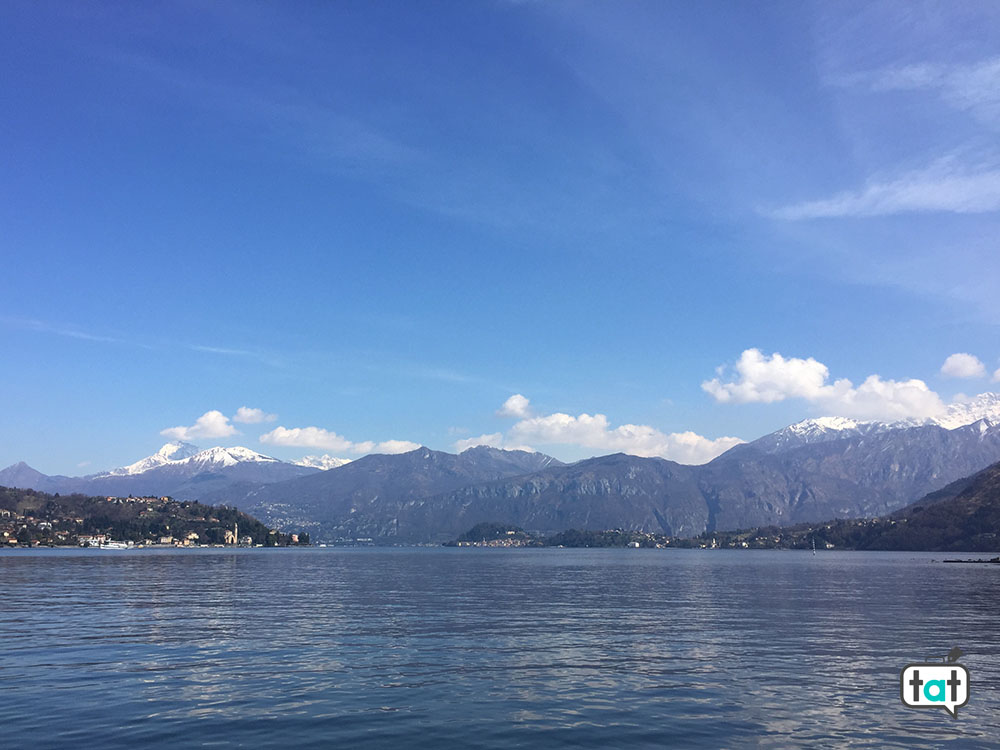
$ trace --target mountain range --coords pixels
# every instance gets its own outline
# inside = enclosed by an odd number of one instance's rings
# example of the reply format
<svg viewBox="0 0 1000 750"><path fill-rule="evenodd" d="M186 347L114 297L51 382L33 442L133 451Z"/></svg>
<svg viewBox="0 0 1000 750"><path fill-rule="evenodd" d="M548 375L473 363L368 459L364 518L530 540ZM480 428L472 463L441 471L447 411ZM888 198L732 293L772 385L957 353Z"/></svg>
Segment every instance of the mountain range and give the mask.
<svg viewBox="0 0 1000 750"><path fill-rule="evenodd" d="M185 442L170 442L155 453L132 464L105 472L81 477L47 476L21 462L0 471L0 485L33 489L53 493L81 493L89 495L167 495L181 499L196 500L212 492L239 482L271 483L318 473L319 468L288 463L243 447L216 447L204 450Z"/></svg>
<svg viewBox="0 0 1000 750"><path fill-rule="evenodd" d="M894 514L888 528L867 548L890 549L932 549L945 550L1000 551L1000 463L996 463L973 475L954 482Z"/></svg>
<svg viewBox="0 0 1000 750"><path fill-rule="evenodd" d="M777 548L822 549L902 550L985 552L1000 552L1000 461L970 476L956 481L889 515L867 519L834 519L785 527L770 526L735 532L712 532L712 543L724 547Z"/></svg>
<svg viewBox="0 0 1000 750"><path fill-rule="evenodd" d="M508 522L532 531L550 533L569 528L644 530L684 537L714 530L790 524L834 518L872 517L890 513L1000 460L1000 395L984 394L971 401L954 405L938 419L870 423L832 416L806 420L731 449L705 465L687 466L663 459L617 454L565 464L544 454L477 447L456 455L423 448L397 455L372 455L347 463L328 457L309 457L296 465L243 448L214 448L203 451L187 443L169 443L153 455L125 467L85 477L48 477L21 463L0 471L0 485L26 487L49 492L83 492L89 494L153 494L235 505L278 527L310 528L315 539L364 537L389 541L431 541L452 538L480 521Z"/></svg>

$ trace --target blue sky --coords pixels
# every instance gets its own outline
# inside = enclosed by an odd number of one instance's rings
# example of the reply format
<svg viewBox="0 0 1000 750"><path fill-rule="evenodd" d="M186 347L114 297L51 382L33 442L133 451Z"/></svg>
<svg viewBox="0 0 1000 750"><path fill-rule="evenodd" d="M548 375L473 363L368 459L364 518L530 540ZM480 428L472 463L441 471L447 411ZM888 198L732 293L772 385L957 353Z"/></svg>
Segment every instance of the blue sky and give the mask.
<svg viewBox="0 0 1000 750"><path fill-rule="evenodd" d="M992 389L1000 363L1000 145L1000 6L989 3L601 3L574 2L90 4L15 2L0 5L0 191L0 238L5 272L0 305L1 466L23 459L45 473L81 474L131 462L177 436L204 446L241 444L286 459L325 453L349 457L421 444L448 451L477 442L537 448L569 460L619 450L695 462L805 417L829 414L881 419L931 416L952 400Z"/></svg>

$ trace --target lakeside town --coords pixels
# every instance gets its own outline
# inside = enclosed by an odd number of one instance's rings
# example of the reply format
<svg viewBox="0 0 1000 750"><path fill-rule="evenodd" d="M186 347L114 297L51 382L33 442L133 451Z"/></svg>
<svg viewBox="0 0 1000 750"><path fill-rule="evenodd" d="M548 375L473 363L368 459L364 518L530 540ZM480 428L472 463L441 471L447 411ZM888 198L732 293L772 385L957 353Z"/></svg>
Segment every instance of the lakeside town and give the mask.
<svg viewBox="0 0 1000 750"><path fill-rule="evenodd" d="M883 550L999 551L998 508L995 501L1000 475L1000 463L953 487L954 497L943 491L890 515L875 518L839 519L780 527L774 525L728 531L716 529L691 537L678 537L621 528L605 530L570 529L547 535L502 522L482 522L445 545L459 547L624 547L639 548ZM282 547L311 545L310 534L294 527L275 528L234 507L176 500L168 496L95 496L50 494L34 490L0 487L0 547L81 547L101 549L231 547ZM387 541L365 536L320 539L318 546L374 546Z"/></svg>
<svg viewBox="0 0 1000 750"><path fill-rule="evenodd" d="M58 496L27 490L0 488L0 547L74 547L118 549L156 547L277 547L310 545L309 533L286 532L267 527L255 518L233 508L176 500L168 496L88 497L77 495Z"/></svg>

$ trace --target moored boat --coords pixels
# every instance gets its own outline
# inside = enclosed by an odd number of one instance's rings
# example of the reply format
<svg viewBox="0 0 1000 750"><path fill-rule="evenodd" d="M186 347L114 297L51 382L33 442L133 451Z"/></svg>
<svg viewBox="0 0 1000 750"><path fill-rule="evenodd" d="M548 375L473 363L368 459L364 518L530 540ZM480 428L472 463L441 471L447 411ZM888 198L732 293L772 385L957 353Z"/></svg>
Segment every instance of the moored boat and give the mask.
<svg viewBox="0 0 1000 750"><path fill-rule="evenodd" d="M99 545L99 549L112 550L122 550L134 548L134 542L128 541L129 542L119 541L108 541Z"/></svg>

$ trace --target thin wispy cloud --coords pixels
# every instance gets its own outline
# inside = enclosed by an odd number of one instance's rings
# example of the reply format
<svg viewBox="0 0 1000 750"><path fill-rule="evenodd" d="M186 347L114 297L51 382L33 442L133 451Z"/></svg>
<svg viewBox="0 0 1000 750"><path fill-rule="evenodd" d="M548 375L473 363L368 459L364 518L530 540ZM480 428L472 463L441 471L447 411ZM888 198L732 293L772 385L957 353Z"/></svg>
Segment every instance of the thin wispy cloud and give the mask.
<svg viewBox="0 0 1000 750"><path fill-rule="evenodd" d="M828 198L789 205L770 212L774 218L793 221L824 218L885 216L904 213L949 212L961 214L973 214L1000 211L1000 170L971 171L953 159L943 159L923 170L911 171L893 179L873 178L861 189L842 192Z"/></svg>
<svg viewBox="0 0 1000 750"><path fill-rule="evenodd" d="M229 347L208 346L199 344L189 344L158 339L154 336L142 341L129 337L115 336L98 333L75 326L28 318L21 318L9 316L0 316L0 325L13 329L58 336L101 344L111 344L138 348L150 351L160 349L171 349L179 347L198 352L228 356L244 357L256 359L263 363L278 367L283 365L277 356L261 352Z"/></svg>
<svg viewBox="0 0 1000 750"><path fill-rule="evenodd" d="M504 226L528 223L545 227L546 212L523 199L521 187L484 180L483 168L474 163L456 165L454 154L434 154L353 113L349 116L288 86L260 85L250 88L167 63L139 52L102 49L98 54L123 68L134 70L182 96L189 105L239 124L280 145L286 159L317 172L333 174L375 184L395 199L430 212L474 223Z"/></svg>
<svg viewBox="0 0 1000 750"><path fill-rule="evenodd" d="M879 70L842 77L834 82L844 86L866 86L871 92L910 91L929 91L937 93L945 103L957 109L968 112L984 122L1000 126L1000 57L991 57L974 62L946 64L929 62L884 68Z"/></svg>
<svg viewBox="0 0 1000 750"><path fill-rule="evenodd" d="M255 360L270 367L281 368L286 364L282 357L273 353L230 347L209 346L197 344L185 344L186 348L198 352L226 357L235 357Z"/></svg>
<svg viewBox="0 0 1000 750"><path fill-rule="evenodd" d="M411 372L417 377L444 382L462 384L481 382L480 379L449 368L428 366L427 367L415 367Z"/></svg>
<svg viewBox="0 0 1000 750"><path fill-rule="evenodd" d="M937 140L944 145L945 157L927 155L927 166L917 169L911 168L916 159L910 158L910 167L889 171L883 168L868 178L863 186L845 190L830 196L790 204L764 213L774 218L792 221L828 218L885 216L909 213L928 213L979 214L1000 211L1000 167L996 153L989 148L984 152L974 134L985 124L990 130L1000 127L1000 57L989 57L973 62L950 63L933 61L885 66L879 69L832 76L827 83L865 97L859 103L872 96L881 106L893 107L888 97L891 93L910 92L919 99L921 110L929 118L942 116L942 112L935 113L935 102L943 103L945 108L968 115L970 128L960 146L950 138L954 128L943 127Z"/></svg>
<svg viewBox="0 0 1000 750"><path fill-rule="evenodd" d="M586 200L606 210L619 193L606 185L623 167L603 140L587 143L591 160L572 163L591 177L565 181L565 190L536 189L535 178L511 169L508 158L498 158L493 139L486 134L480 148L461 153L413 133L438 129L432 120L408 131L376 109L345 106L341 100L321 97L283 82L255 80L253 87L236 83L236 76L208 73L132 49L98 47L91 52L127 71L136 72L198 111L231 122L241 131L274 143L273 155L298 167L372 184L395 201L435 214L469 223L510 229L530 225L537 231L548 231L554 215L571 216L580 224L580 200ZM510 113L508 138L522 142L522 152L536 150L548 156L565 148L566 132L554 137L547 129L520 129L523 118ZM465 135L474 143L479 130L496 125L492 119L487 123L471 122ZM309 29L296 29L304 45L323 44ZM604 222L602 210L585 214L591 223ZM480 95L483 90L470 86L470 95ZM529 102L519 102L520 108L529 109ZM611 223L620 232L620 221ZM456 74L456 84L464 80ZM433 118L434 112L420 116Z"/></svg>
<svg viewBox="0 0 1000 750"><path fill-rule="evenodd" d="M192 350L201 352L237 356L256 356L256 353L246 350L221 347L198 345L190 345Z"/></svg>
<svg viewBox="0 0 1000 750"><path fill-rule="evenodd" d="M460 385L474 385L485 386L499 390L511 390L504 384L450 367L436 364L432 362L424 363L401 360L395 356L377 361L368 361L360 365L371 372L407 378Z"/></svg>
<svg viewBox="0 0 1000 750"><path fill-rule="evenodd" d="M21 318L2 316L0 320L6 327L60 336L85 341L101 343L122 344L140 346L144 348L152 348L146 345L116 337L99 334L84 330L77 327L62 325L34 319Z"/></svg>
<svg viewBox="0 0 1000 750"><path fill-rule="evenodd" d="M254 128L306 156L323 161L313 165L329 167L338 164L348 169L362 164L386 166L424 161L420 150L391 137L369 124L324 105L288 87L257 85L253 87L228 82L220 78L211 78L202 72L163 62L143 53L104 49L99 54L122 67L133 70L183 96L192 105Z"/></svg>

